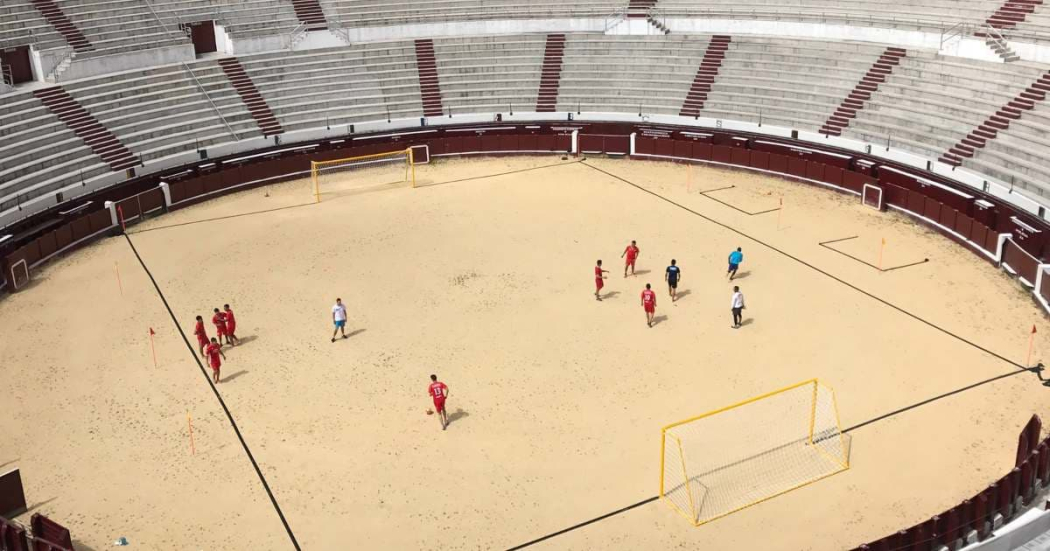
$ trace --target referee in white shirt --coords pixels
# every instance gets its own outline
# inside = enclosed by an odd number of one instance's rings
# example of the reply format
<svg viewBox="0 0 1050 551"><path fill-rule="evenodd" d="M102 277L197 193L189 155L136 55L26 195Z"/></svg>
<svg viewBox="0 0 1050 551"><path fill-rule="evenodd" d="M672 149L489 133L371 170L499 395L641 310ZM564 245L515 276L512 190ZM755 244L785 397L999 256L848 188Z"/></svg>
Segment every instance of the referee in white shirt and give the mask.
<svg viewBox="0 0 1050 551"><path fill-rule="evenodd" d="M338 297L335 304L332 308L332 319L335 328L331 340L334 344L336 340L336 335L341 332L343 340L348 338L345 332L345 326L347 319L347 315L346 308Z"/></svg>
<svg viewBox="0 0 1050 551"><path fill-rule="evenodd" d="M746 308L744 297L740 291L739 286L734 286L731 301L731 307L733 318L733 328L739 328L742 324L742 310Z"/></svg>

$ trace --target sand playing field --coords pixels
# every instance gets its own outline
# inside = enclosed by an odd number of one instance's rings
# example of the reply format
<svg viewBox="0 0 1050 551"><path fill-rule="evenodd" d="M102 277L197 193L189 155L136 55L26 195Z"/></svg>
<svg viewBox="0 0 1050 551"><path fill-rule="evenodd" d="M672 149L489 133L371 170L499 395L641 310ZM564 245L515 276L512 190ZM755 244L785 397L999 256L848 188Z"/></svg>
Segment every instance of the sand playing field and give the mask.
<svg viewBox="0 0 1050 551"><path fill-rule="evenodd" d="M960 246L902 217L863 208L857 198L751 173L659 163L593 159L584 164L545 157L451 160L417 168L419 187L355 193L333 186L316 206L306 180L233 194L134 226L130 236L187 335L195 316L230 302L243 344L227 352L220 391L303 549L504 549L657 495L661 426L814 376L835 389L843 427L851 427L917 402L1018 368L831 278L819 269L1015 362L1024 363L1032 323L1038 326L1034 360L1049 350L1050 323L1019 285ZM0 356L7 397L0 405L0 467L20 467L31 507L69 526L81 550L108 548L121 535L136 549L191 550L292 549L289 538L210 386L124 237L106 239L38 269L28 291L0 299ZM927 518L984 487L1012 467L1018 431L1033 413L1050 417L1050 391L1030 373L1021 373L852 430L852 469L697 529L657 501L536 545L533 549L843 549ZM749 305L742 329L732 330L724 259L738 245L746 255L739 282ZM432 372L450 386L451 427L442 433L425 393ZM331 344L331 305L338 296L348 305L352 338ZM592 168L613 173L777 248L810 266ZM884 273L817 244L857 236L831 246L875 264L885 237L884 267L931 261ZM671 257L682 267L681 299L672 306L662 277ZM638 299L646 281L658 291L657 326L648 328ZM619 255L632 238L641 246L637 275L624 279ZM602 303L593 298L593 264L600 257L611 271ZM148 329L157 331L155 368ZM192 418L195 454L191 455L187 417Z"/></svg>

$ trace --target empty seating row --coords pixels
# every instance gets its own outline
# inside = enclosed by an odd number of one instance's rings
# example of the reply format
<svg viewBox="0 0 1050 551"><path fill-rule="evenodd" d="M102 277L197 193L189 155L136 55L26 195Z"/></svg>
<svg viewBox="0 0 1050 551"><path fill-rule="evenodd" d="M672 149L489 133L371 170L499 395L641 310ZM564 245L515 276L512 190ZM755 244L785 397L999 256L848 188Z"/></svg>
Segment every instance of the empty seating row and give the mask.
<svg viewBox="0 0 1050 551"><path fill-rule="evenodd" d="M354 27L380 26L439 21L451 21L495 19L535 19L577 17L605 17L627 5L627 0L580 0L573 2L560 2L545 0L420 0L413 1L397 0L320 0L327 17L342 26Z"/></svg>
<svg viewBox="0 0 1050 551"><path fill-rule="evenodd" d="M846 23L857 25L935 31L947 28L957 23L979 24L985 21L1003 4L1002 0L919 0L915 2L903 3L880 0L787 0L783 1L765 0L742 0L728 5L717 0L660 0L654 13L659 17L692 17L817 22Z"/></svg>
<svg viewBox="0 0 1050 551"><path fill-rule="evenodd" d="M150 0L160 18L173 28L177 28L182 24L198 21L211 20L223 26L231 36L244 38L254 36L262 36L287 33L299 26L300 22L290 1L286 0Z"/></svg>

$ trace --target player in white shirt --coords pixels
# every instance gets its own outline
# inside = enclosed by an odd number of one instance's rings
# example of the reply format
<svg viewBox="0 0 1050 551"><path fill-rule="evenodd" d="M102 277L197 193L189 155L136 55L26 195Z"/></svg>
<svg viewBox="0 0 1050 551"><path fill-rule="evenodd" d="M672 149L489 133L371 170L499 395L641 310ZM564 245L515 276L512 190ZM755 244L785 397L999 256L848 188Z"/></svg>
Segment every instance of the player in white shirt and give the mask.
<svg viewBox="0 0 1050 551"><path fill-rule="evenodd" d="M734 286L733 291L734 291L731 298L731 308L733 316L733 324L732 328L739 328L742 324L742 310L746 308L744 297L740 290L739 286Z"/></svg>
<svg viewBox="0 0 1050 551"><path fill-rule="evenodd" d="M348 338L345 332L345 326L347 319L347 315L346 308L338 297L335 304L332 308L332 319L335 328L331 340L334 344L336 340L336 335L341 332L343 340Z"/></svg>

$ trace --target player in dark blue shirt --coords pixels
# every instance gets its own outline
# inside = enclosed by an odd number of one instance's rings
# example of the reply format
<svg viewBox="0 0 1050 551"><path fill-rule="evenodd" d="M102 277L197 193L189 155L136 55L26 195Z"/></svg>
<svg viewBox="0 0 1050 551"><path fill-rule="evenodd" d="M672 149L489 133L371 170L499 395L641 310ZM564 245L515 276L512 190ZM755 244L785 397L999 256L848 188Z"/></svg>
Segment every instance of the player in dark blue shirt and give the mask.
<svg viewBox="0 0 1050 551"><path fill-rule="evenodd" d="M671 259L671 265L667 267L665 274L665 280L668 284L669 288L669 295L674 303L676 300L676 292L677 286L681 278L681 270L676 264L676 259Z"/></svg>

